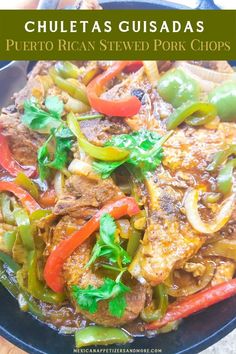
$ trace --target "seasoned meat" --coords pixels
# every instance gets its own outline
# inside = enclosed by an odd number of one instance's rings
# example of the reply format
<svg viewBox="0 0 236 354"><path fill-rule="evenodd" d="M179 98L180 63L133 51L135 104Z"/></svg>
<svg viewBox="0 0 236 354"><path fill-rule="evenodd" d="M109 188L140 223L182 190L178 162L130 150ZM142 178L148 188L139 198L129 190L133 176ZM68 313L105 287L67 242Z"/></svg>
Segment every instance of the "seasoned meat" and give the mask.
<svg viewBox="0 0 236 354"><path fill-rule="evenodd" d="M206 189L215 182L206 171L206 167L212 158L212 154L226 147L236 140L236 125L231 123L220 123L211 129L201 128L193 128L186 126L176 129L171 137L164 146L165 157L163 161L163 168L158 168L154 175L146 179L141 192L147 203L148 215L147 228L139 250L130 268L131 274L142 281L146 281L152 285L160 283L166 279L173 267L180 267L199 250L205 240L204 236L196 232L187 221L183 206L183 199L187 188L205 185ZM147 80L144 72L141 68L139 71L108 91L103 95L110 99L128 95L134 88L142 89L147 97L138 115L127 120L131 128L135 130L144 127L156 131L162 135L166 134L165 121L172 110L171 106L165 103L158 95Z"/></svg>
<svg viewBox="0 0 236 354"><path fill-rule="evenodd" d="M3 112L0 116L0 127L1 133L9 138L9 144L12 152L15 158L20 164L25 165L35 165L37 160L37 152L38 148L42 145L45 139L43 136L29 129L21 123L20 117L18 113L8 114Z"/></svg>
<svg viewBox="0 0 236 354"><path fill-rule="evenodd" d="M148 178L145 182L148 194L148 214L147 227L142 244L130 267L130 271L133 276L140 280L144 280L148 282L153 286L165 280L168 276L173 267L179 267L194 254L197 252L205 240L203 236L196 233L189 224L182 212L182 203L184 191L170 184L170 182L174 183L174 179L171 178L167 171L163 171L157 170L154 176Z"/></svg>
<svg viewBox="0 0 236 354"><path fill-rule="evenodd" d="M89 141L97 145L102 145L114 135L127 134L131 131L129 127L126 123L122 121L118 118L113 118L109 119L107 118L105 119L96 119L84 121L83 120L80 124L81 129L84 134Z"/></svg>
<svg viewBox="0 0 236 354"><path fill-rule="evenodd" d="M105 204L109 201L116 200L121 198L122 194L117 186L113 182L111 179L101 180L103 179L96 180L92 180L81 176L73 175L66 181L66 193L58 201L56 205L54 210L55 214L60 215L64 215L68 214L74 217L86 219L90 217L99 209Z"/></svg>
<svg viewBox="0 0 236 354"><path fill-rule="evenodd" d="M85 317L94 322L107 326L118 326L131 321L136 318L144 307L146 298L146 287L142 285L135 280L128 277L124 281L132 290L126 296L127 306L123 317L119 319L110 315L108 309L108 305L107 301L100 302L98 310L95 314L92 314L79 308L72 296L71 298L72 302L80 313L84 314ZM71 289L72 285L77 285L82 288L86 288L89 285L96 287L102 286L104 275L101 271L96 271L91 268L85 270L85 266L89 260L94 243L94 238L91 237L81 245L67 260L64 265L64 269L63 274L68 292L71 297ZM83 224L83 220L75 219L65 215L52 231L52 241L45 252L51 251L61 240L66 238Z"/></svg>

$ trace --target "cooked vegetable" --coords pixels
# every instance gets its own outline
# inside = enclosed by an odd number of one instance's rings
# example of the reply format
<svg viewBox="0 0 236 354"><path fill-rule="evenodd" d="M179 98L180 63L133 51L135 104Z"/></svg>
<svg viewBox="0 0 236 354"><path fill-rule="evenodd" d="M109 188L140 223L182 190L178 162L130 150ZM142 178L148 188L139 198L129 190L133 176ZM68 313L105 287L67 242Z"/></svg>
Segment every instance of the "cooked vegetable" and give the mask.
<svg viewBox="0 0 236 354"><path fill-rule="evenodd" d="M27 304L28 309L30 313L38 318L38 319L42 320L46 319L42 312L42 310L38 304L33 300L31 296L24 291L24 290L19 288L19 286L13 278L8 276L8 274L4 268L3 264L0 261L0 282L13 296L17 298L20 294L22 296ZM18 270L18 266L17 268L13 267L13 270L11 267L11 269L14 273Z"/></svg>
<svg viewBox="0 0 236 354"><path fill-rule="evenodd" d="M116 162L115 161L109 162L97 161L93 163L94 170L101 175L102 178L108 178L115 169L125 163L128 168L132 168L132 171L139 175L145 176L149 172L154 170L160 164L163 157L163 150L162 146L172 133L172 132L162 137L161 137L156 133L143 129L137 132L133 132L130 134L123 134L115 136L110 140L106 142L105 146L109 147L113 147L122 148L129 152L129 156L122 161Z"/></svg>
<svg viewBox="0 0 236 354"><path fill-rule="evenodd" d="M228 149L220 151L215 154L214 154L212 162L207 166L207 170L210 171L217 171L215 170L228 159L231 155L235 155L236 153L236 144L231 144Z"/></svg>
<svg viewBox="0 0 236 354"><path fill-rule="evenodd" d="M135 216L131 217L131 227L130 236L127 245L127 253L133 258L137 251L140 244L140 241L142 237L142 233L135 225L136 216L137 218L141 215L143 215L143 211L139 211L141 212Z"/></svg>
<svg viewBox="0 0 236 354"><path fill-rule="evenodd" d="M174 129L179 126L179 125L185 121L189 124L195 125L199 125L208 123L213 119L216 117L216 109L214 105L210 103L201 102L199 101L195 102L191 101L187 101L177 108L168 118L166 124L168 130ZM196 113L198 113L198 117L193 117L191 116Z"/></svg>
<svg viewBox="0 0 236 354"><path fill-rule="evenodd" d="M3 191L5 191L13 193L20 201L23 206L31 213L35 211L36 210L40 209L40 207L38 203L32 198L30 194L14 183L12 182L0 181L0 192Z"/></svg>
<svg viewBox="0 0 236 354"><path fill-rule="evenodd" d="M223 202L220 206L218 213L212 221L208 223L202 221L201 217L199 214L198 209L199 191L195 189L191 189L186 192L184 201L184 205L187 218L192 227L199 232L205 234L209 234L214 233L220 230L229 220L232 213L235 201L235 196L234 194L230 196L226 199Z"/></svg>
<svg viewBox="0 0 236 354"><path fill-rule="evenodd" d="M234 82L226 82L221 85L217 87L209 94L209 98L210 102L214 104L216 106L218 115L222 121L235 121L236 119L236 83Z"/></svg>
<svg viewBox="0 0 236 354"><path fill-rule="evenodd" d="M135 72L140 69L143 65L143 61L130 61L123 70L126 73L131 73Z"/></svg>
<svg viewBox="0 0 236 354"><path fill-rule="evenodd" d="M35 177L37 174L36 168L33 166L21 166L14 158L9 148L8 141L6 137L0 133L0 148L1 152L0 157L0 164L11 176L15 177L19 173L23 172L28 176Z"/></svg>
<svg viewBox="0 0 236 354"><path fill-rule="evenodd" d="M164 284L160 284L154 288L154 299L150 305L143 309L143 310L141 314L141 318L146 322L151 322L157 320L161 318L165 315L168 305L168 295Z"/></svg>
<svg viewBox="0 0 236 354"><path fill-rule="evenodd" d="M112 328L106 327L105 331L103 326L90 326L75 332L75 336L76 348L80 348L93 345L100 345L121 344L125 344L131 342L131 338L127 333L120 329L116 328Z"/></svg>
<svg viewBox="0 0 236 354"><path fill-rule="evenodd" d="M197 279L193 277L192 281L188 282L188 285L180 287L175 281L174 278L174 274L172 274L172 280L171 284L167 287L167 294L173 297L181 297L191 295L205 288L211 281L214 275L216 267L213 261L212 261L208 259L203 259L200 264L202 264L205 268L205 270L202 276L197 277Z"/></svg>
<svg viewBox="0 0 236 354"><path fill-rule="evenodd" d="M226 195L230 193L232 191L233 181L233 173L234 169L236 166L236 158L233 159L228 161L222 169L221 169L217 178L217 185L219 192L220 192Z"/></svg>
<svg viewBox="0 0 236 354"><path fill-rule="evenodd" d="M1 209L2 217L4 222L11 225L15 225L15 220L12 205L12 201L10 197L6 194L5 193L1 193L0 198Z"/></svg>
<svg viewBox="0 0 236 354"><path fill-rule="evenodd" d="M87 153L92 157L105 161L118 161L122 160L128 156L129 152L123 149L111 146L101 147L94 145L87 140L84 136L76 119L73 113L69 114L67 119L68 121L68 125L70 129L76 137L77 137L79 146Z"/></svg>
<svg viewBox="0 0 236 354"><path fill-rule="evenodd" d="M81 101L85 104L88 105L88 101L86 93L85 87L76 80L72 79L64 79L58 75L57 70L53 67L49 68L49 73L54 82L59 88L68 93L72 97Z"/></svg>
<svg viewBox="0 0 236 354"><path fill-rule="evenodd" d="M22 117L22 122L31 129L37 131L41 133L50 133L51 128L58 128L61 124L61 117L64 107L63 102L56 96L48 96L45 101L45 107L47 111L42 109L35 98L33 96L30 100L26 100L24 104L24 113Z"/></svg>
<svg viewBox="0 0 236 354"><path fill-rule="evenodd" d="M100 220L100 230L99 234L100 236L95 245L92 251L90 259L86 266L87 267L91 266L95 262L97 258L102 257L107 258L110 263L116 263L121 269L122 265L130 264L131 259L127 252L125 251L115 239L115 233L117 228L113 218L108 214L103 214Z"/></svg>
<svg viewBox="0 0 236 354"><path fill-rule="evenodd" d="M20 268L20 266L8 255L1 251L0 252L0 260L8 266L13 272L17 272Z"/></svg>
<svg viewBox="0 0 236 354"><path fill-rule="evenodd" d="M150 82L154 85L156 85L159 79L159 73L157 63L156 61L143 61L143 64L146 75Z"/></svg>
<svg viewBox="0 0 236 354"><path fill-rule="evenodd" d="M130 117L138 113L141 107L141 102L134 96L130 96L122 98L118 100L110 100L103 98L99 97L103 92L108 83L119 74L123 71L123 69L131 62L119 61L121 62L116 62L111 66L103 73L99 75L89 83L87 87L87 91L88 99L92 108L99 112L109 116L126 117Z"/></svg>
<svg viewBox="0 0 236 354"><path fill-rule="evenodd" d="M176 69L170 70L161 77L158 83L158 91L162 98L168 102L169 102L176 108L183 104L187 101L195 101L199 99L200 91L199 85L198 85L197 81L193 79L180 68Z"/></svg>
<svg viewBox="0 0 236 354"><path fill-rule="evenodd" d="M27 213L24 209L16 209L14 213L15 220L18 227L18 230L20 234L22 242L26 250L32 250L35 248L32 230L29 217Z"/></svg>
<svg viewBox="0 0 236 354"><path fill-rule="evenodd" d="M56 304L61 303L65 299L65 295L56 293L49 289L45 287L45 285L38 279L37 270L37 256L36 251L32 251L29 255L28 272L28 285L27 289L30 294L34 297L42 301L47 303Z"/></svg>
<svg viewBox="0 0 236 354"><path fill-rule="evenodd" d="M89 111L90 111L90 106L87 105L81 101L72 97L68 95L68 98L66 102L64 107L65 111L69 113L71 112L81 114L85 113Z"/></svg>
<svg viewBox="0 0 236 354"><path fill-rule="evenodd" d="M146 325L146 330L154 330L162 327L168 323L173 321L187 317L197 312L215 304L228 298L236 294L236 278L207 289L192 295L186 297L169 305L167 312L163 318L152 323Z"/></svg>
<svg viewBox="0 0 236 354"><path fill-rule="evenodd" d="M4 233L3 238L4 245L5 245L7 250L10 252L11 252L16 239L16 237L17 231L15 230L11 231L8 231Z"/></svg>
<svg viewBox="0 0 236 354"><path fill-rule="evenodd" d="M96 313L98 309L98 302L106 300L109 300L109 311L112 316L119 318L123 316L126 307L126 303L125 294L130 291L130 288L126 286L119 280L113 280L109 278L105 278L103 283L100 287L96 288L90 285L86 289L80 288L76 285L72 286L73 296L78 304L82 309L90 312L91 313Z"/></svg>
<svg viewBox="0 0 236 354"><path fill-rule="evenodd" d="M69 160L69 153L71 149L73 141L71 137L71 134L68 128L62 127L56 130L52 130L51 134L47 140L41 147L38 151L38 159L39 173L41 180L45 180L49 177L51 173L51 169L58 170L62 170L66 165ZM55 145L55 149L53 155L53 159L51 159L50 149L50 145L54 140Z"/></svg>
<svg viewBox="0 0 236 354"><path fill-rule="evenodd" d="M104 117L104 115L100 114L90 114L92 115L89 115L79 116L75 118L79 121L81 121L95 119L99 119Z"/></svg>
<svg viewBox="0 0 236 354"><path fill-rule="evenodd" d="M63 265L66 260L80 244L81 244L93 233L99 228L99 222L101 217L106 213L110 214L113 218L117 219L123 216L128 214L130 216L137 214L139 212L139 208L137 204L133 198L126 197L115 202L105 206L98 212L84 225L76 232L71 236L64 240L60 242L50 255L47 260L46 265L44 271L44 277L47 284L51 289L57 292L61 292L64 286L64 282L61 276L61 272Z"/></svg>
<svg viewBox="0 0 236 354"><path fill-rule="evenodd" d="M234 260L235 262L236 260L236 241L233 239L221 239L217 241L212 243L211 243L204 248L202 252L204 256L215 256L229 258Z"/></svg>
<svg viewBox="0 0 236 354"><path fill-rule="evenodd" d="M78 79L79 76L81 71L77 66L72 63L68 61L60 61L55 64L55 68L58 74L65 79L70 78Z"/></svg>
<svg viewBox="0 0 236 354"><path fill-rule="evenodd" d="M31 179L27 177L24 173L20 172L21 173L18 173L17 177L16 177L14 182L18 185L22 187L31 194L34 199L38 200L39 196L39 191L37 186Z"/></svg>

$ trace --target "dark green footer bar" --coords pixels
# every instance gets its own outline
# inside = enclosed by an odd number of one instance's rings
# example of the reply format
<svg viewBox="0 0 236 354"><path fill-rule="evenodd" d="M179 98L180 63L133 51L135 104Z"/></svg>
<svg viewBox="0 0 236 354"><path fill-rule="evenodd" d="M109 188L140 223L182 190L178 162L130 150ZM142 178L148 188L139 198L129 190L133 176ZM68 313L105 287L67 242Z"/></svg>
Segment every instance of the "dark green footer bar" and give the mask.
<svg viewBox="0 0 236 354"><path fill-rule="evenodd" d="M183 59L210 60L236 59L236 11L170 10L119 10L85 11L54 10L50 11L28 10L1 10L0 15L0 60L22 60L26 59L35 60L44 59L95 60L144 59L148 60L159 59L179 60Z"/></svg>

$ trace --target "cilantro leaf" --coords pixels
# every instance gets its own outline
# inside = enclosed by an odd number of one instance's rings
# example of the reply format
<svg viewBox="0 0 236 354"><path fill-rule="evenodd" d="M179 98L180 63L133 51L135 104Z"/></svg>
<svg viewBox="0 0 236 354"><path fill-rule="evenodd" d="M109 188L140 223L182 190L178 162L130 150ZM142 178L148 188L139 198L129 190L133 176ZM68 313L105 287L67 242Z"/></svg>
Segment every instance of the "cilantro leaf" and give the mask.
<svg viewBox="0 0 236 354"><path fill-rule="evenodd" d="M109 177L115 169L119 167L124 164L127 160L126 158L125 160L119 161L108 162L106 161L97 161L93 162L93 168L96 173L101 175L102 178L105 179Z"/></svg>
<svg viewBox="0 0 236 354"><path fill-rule="evenodd" d="M131 259L127 252L115 240L116 225L114 219L108 214L104 214L100 220L100 236L95 245L92 251L91 257L89 261L86 266L86 269L97 260L96 259L100 257L104 257L108 259L112 263L117 263L121 269L122 264L125 265L130 263Z"/></svg>
<svg viewBox="0 0 236 354"><path fill-rule="evenodd" d="M42 181L47 179L48 178L50 174L50 170L47 166L47 165L50 161L50 157L49 152L47 145L47 143L44 143L38 151L38 162L39 174Z"/></svg>
<svg viewBox="0 0 236 354"><path fill-rule="evenodd" d="M64 109L64 105L62 100L59 99L58 96L48 96L45 101L45 106L47 109L51 114L54 118L59 119L60 119Z"/></svg>
<svg viewBox="0 0 236 354"><path fill-rule="evenodd" d="M98 173L100 173L102 178L108 178L115 169L123 164L127 164L127 167L132 167L132 171L139 175L145 176L149 171L153 171L161 163L163 156L163 150L162 145L166 140L170 136L164 137L160 137L157 133L142 129L142 130L128 134L123 134L112 137L112 139L106 142L104 146L112 146L122 148L129 151L130 153L129 157L125 160L116 162L116 161L111 162L99 161L94 162L93 165L94 170Z"/></svg>
<svg viewBox="0 0 236 354"><path fill-rule="evenodd" d="M31 96L31 99L24 101L24 113L21 119L24 124L33 130L38 130L44 133L49 133L52 128L58 128L61 123L61 115L63 111L64 103L56 96L49 96L46 98L45 105L47 111L42 109L35 98Z"/></svg>
<svg viewBox="0 0 236 354"><path fill-rule="evenodd" d="M68 128L62 126L58 131L52 130L51 134L47 140L38 151L38 159L39 173L41 180L45 180L49 177L51 173L51 169L61 170L65 167L67 163L69 158L68 156L72 146L73 141L71 138L67 138L67 136L70 136L70 132ZM53 139L55 147L52 160L51 156L49 146L49 145Z"/></svg>
<svg viewBox="0 0 236 354"><path fill-rule="evenodd" d="M109 278L105 278L103 283L100 287L96 288L90 285L87 288L83 289L76 285L72 286L72 294L78 304L82 309L90 312L91 313L96 313L98 309L98 304L100 301L109 300L109 312L115 317L119 318L123 316L126 306L126 302L125 295L131 289L119 281L115 281Z"/></svg>

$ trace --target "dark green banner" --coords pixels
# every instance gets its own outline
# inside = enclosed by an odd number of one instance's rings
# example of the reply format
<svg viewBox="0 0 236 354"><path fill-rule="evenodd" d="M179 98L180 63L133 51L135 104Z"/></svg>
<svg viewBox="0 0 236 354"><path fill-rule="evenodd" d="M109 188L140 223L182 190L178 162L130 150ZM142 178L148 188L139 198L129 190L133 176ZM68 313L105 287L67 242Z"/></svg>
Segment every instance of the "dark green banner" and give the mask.
<svg viewBox="0 0 236 354"><path fill-rule="evenodd" d="M170 10L118 10L86 11L56 10L50 11L28 10L13 10L7 11L1 10L0 15L0 60L21 60L28 59L35 60L42 59L97 60L104 59L108 60L121 59L166 59L173 60L188 59L205 60L236 59L236 11Z"/></svg>

